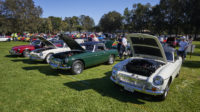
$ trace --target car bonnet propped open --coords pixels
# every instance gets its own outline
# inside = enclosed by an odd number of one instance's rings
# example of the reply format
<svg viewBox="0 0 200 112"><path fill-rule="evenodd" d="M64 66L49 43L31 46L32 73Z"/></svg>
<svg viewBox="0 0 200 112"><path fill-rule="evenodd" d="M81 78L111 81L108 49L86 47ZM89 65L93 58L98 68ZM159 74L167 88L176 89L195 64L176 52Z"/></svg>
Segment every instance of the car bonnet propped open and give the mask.
<svg viewBox="0 0 200 112"><path fill-rule="evenodd" d="M157 38L153 36L142 34L137 33L135 34L131 34L127 35L128 39L131 44L131 49L134 57L140 57L145 58L154 59L162 61L166 63L167 61L165 53L161 44L158 39L159 38Z"/></svg>

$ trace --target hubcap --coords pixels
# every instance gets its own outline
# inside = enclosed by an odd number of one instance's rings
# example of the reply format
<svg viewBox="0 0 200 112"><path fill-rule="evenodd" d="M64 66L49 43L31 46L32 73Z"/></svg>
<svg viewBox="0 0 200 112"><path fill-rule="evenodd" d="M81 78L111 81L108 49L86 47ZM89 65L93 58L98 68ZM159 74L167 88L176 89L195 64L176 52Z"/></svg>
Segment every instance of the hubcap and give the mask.
<svg viewBox="0 0 200 112"><path fill-rule="evenodd" d="M76 73L81 73L82 69L82 65L79 63L77 63L74 67L74 71L78 72Z"/></svg>
<svg viewBox="0 0 200 112"><path fill-rule="evenodd" d="M49 60L51 55L48 55L46 60L48 64L50 61Z"/></svg>
<svg viewBox="0 0 200 112"><path fill-rule="evenodd" d="M28 57L29 56L29 52L27 51L25 51L24 54L25 57Z"/></svg>
<svg viewBox="0 0 200 112"><path fill-rule="evenodd" d="M114 59L112 55L109 60L109 63L113 63Z"/></svg>

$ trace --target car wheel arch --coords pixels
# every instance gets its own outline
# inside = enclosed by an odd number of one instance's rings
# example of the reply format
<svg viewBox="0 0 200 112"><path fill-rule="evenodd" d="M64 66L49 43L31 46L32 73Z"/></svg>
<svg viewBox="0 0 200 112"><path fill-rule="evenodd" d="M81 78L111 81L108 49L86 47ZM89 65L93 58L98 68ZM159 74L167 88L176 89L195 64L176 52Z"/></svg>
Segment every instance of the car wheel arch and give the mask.
<svg viewBox="0 0 200 112"><path fill-rule="evenodd" d="M83 64L83 68L85 68L85 63L83 59L75 59L75 61L74 59L72 63L74 63L76 61L81 61Z"/></svg>
<svg viewBox="0 0 200 112"><path fill-rule="evenodd" d="M30 54L31 50L27 48L26 48L22 50L22 55L25 56L25 52L29 52Z"/></svg>
<svg viewBox="0 0 200 112"><path fill-rule="evenodd" d="M168 82L169 86L172 82L172 76L171 75Z"/></svg>
<svg viewBox="0 0 200 112"><path fill-rule="evenodd" d="M47 56L55 54L51 52L49 54L48 52L46 56L45 57L46 60Z"/></svg>

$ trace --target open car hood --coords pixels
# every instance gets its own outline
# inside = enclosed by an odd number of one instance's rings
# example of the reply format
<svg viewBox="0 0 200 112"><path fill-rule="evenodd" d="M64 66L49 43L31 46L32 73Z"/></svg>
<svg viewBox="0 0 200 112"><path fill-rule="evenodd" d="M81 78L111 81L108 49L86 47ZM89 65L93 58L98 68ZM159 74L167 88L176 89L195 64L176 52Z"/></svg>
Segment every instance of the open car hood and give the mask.
<svg viewBox="0 0 200 112"><path fill-rule="evenodd" d="M46 46L51 47L57 48L53 43L46 39L42 37L38 36L36 37L39 38L42 42L42 44L43 42Z"/></svg>
<svg viewBox="0 0 200 112"><path fill-rule="evenodd" d="M79 44L74 40L70 37L66 35L61 34L60 37L68 46L71 50L79 50L84 51L84 50L81 46L80 44Z"/></svg>
<svg viewBox="0 0 200 112"><path fill-rule="evenodd" d="M131 34L127 35L129 41L131 45L131 51L132 49L133 56L138 57L154 59L162 61L166 63L167 61L165 53L163 48L160 42L157 37L151 35L143 34L135 33L137 34Z"/></svg>

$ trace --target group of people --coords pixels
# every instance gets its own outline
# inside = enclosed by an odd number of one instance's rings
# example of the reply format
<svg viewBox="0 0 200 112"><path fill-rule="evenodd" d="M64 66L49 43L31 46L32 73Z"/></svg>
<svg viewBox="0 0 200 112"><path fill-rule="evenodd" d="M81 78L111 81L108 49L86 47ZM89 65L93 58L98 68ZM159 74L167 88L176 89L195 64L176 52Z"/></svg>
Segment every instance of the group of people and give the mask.
<svg viewBox="0 0 200 112"><path fill-rule="evenodd" d="M105 35L104 35L101 33L86 33L82 32L84 33L68 33L67 35L75 39L76 38L87 38L89 42L90 41L97 41L97 42L102 40L105 39Z"/></svg>
<svg viewBox="0 0 200 112"><path fill-rule="evenodd" d="M123 35L119 35L117 39L117 49L119 54L120 60L122 57L126 58L128 54L127 46L128 44L127 42L127 38ZM183 36L182 38L181 36L181 41L177 44L179 45L179 49L177 51L177 55L182 57L183 59L183 61L186 57L187 52L187 48L191 45L192 45L192 39L193 41L192 37L189 37L187 41L185 36Z"/></svg>

